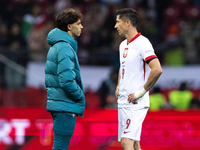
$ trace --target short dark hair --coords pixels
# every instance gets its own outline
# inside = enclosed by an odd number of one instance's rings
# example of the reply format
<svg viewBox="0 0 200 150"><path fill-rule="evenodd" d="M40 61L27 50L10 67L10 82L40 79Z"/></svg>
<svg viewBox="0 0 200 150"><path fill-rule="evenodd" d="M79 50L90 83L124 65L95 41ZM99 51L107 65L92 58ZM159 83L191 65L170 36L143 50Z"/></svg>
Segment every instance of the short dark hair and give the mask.
<svg viewBox="0 0 200 150"><path fill-rule="evenodd" d="M68 24L72 24L79 20L79 19L81 20L83 16L81 13L81 12L75 10L71 8L72 9L66 9L57 14L56 18L55 16L55 21L57 26L59 29L67 32L68 30Z"/></svg>
<svg viewBox="0 0 200 150"><path fill-rule="evenodd" d="M125 22L128 18L130 20L132 25L135 27L136 27L139 19L138 13L136 12L137 11L131 8L124 8L116 11L116 16L119 15L119 18L123 20Z"/></svg>

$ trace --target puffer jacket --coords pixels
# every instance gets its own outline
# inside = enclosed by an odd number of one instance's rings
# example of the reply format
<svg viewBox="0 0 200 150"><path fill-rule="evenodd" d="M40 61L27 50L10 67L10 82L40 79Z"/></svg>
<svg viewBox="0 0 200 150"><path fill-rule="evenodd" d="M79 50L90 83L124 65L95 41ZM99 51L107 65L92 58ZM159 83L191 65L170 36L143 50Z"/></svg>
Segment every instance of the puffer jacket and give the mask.
<svg viewBox="0 0 200 150"><path fill-rule="evenodd" d="M84 88L81 80L79 63L76 52L77 52L77 43L68 33L57 28L55 28L48 33L47 40L48 44L51 46L48 52L46 61L45 70L45 83L47 90L47 111L65 111L77 114L82 116L84 112L85 106Z"/></svg>

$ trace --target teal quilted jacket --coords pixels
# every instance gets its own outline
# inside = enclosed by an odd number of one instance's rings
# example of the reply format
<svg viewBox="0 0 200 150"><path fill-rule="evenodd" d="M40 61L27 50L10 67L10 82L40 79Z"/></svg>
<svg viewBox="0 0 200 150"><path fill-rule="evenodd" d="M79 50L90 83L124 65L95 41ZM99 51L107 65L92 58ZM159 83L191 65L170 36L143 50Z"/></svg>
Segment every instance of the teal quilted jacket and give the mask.
<svg viewBox="0 0 200 150"><path fill-rule="evenodd" d="M83 85L81 80L79 63L76 52L77 52L77 43L68 33L57 28L55 28L49 32L47 39L48 44L51 46L48 52L47 57L45 69L45 83L47 90L47 111L65 111L77 114L82 116L84 112L85 106L85 101Z"/></svg>

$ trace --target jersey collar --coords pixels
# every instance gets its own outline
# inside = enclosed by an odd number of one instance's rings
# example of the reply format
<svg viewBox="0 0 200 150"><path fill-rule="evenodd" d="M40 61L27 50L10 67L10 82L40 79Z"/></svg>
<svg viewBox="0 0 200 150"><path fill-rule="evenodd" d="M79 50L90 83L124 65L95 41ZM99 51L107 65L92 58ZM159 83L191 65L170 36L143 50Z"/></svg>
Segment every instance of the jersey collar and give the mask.
<svg viewBox="0 0 200 150"><path fill-rule="evenodd" d="M136 34L128 43L127 41L127 45L133 41L141 35L141 33Z"/></svg>

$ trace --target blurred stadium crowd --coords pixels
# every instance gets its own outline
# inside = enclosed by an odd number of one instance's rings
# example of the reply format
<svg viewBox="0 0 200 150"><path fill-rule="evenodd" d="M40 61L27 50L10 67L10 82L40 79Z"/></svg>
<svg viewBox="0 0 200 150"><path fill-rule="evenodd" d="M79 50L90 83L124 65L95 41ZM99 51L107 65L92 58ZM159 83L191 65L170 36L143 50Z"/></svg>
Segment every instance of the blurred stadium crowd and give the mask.
<svg viewBox="0 0 200 150"><path fill-rule="evenodd" d="M119 61L118 46L123 39L120 37L114 28L115 22L115 13L118 8L131 7L138 11L140 18L139 24L137 28L140 33L149 38L162 65L173 66L180 66L190 64L200 64L200 0L1 0L0 11L0 50L1 60L9 61L11 60L24 67L31 61L40 62L45 62L46 56L49 46L46 41L47 34L51 29L55 27L54 19L57 13L63 9L72 7L81 11L84 15L82 22L84 28L81 36L77 39L79 46L78 55L81 66L82 65L112 66L117 67L119 66ZM8 66L1 62L0 63L0 86L3 87L17 87L24 86L24 77ZM3 59L2 56L6 56L7 60ZM12 77L14 73L16 77Z"/></svg>
<svg viewBox="0 0 200 150"><path fill-rule="evenodd" d="M179 65L200 63L199 57L200 51L200 1L196 0L133 0L56 0L2 0L0 7L0 43L1 53L5 51L11 51L11 53L22 52L23 50L22 56L16 56L24 58L19 60L19 59L8 56L15 61L24 65L28 61L44 61L49 47L47 44L46 39L47 34L51 29L55 27L54 20L55 15L64 8L72 7L80 10L84 14L83 23L84 28L82 34L78 40L79 42L79 56L81 64L94 65L118 65L118 46L122 39L118 35L114 28L115 22L115 11L120 8L127 7L131 7L137 10L140 15L140 21L138 27L139 32L148 37L152 43L159 58L164 65Z"/></svg>

